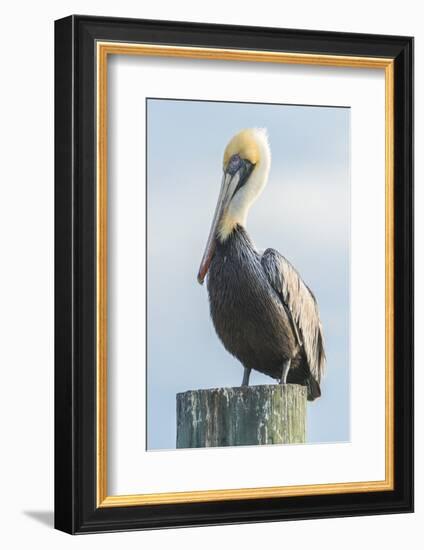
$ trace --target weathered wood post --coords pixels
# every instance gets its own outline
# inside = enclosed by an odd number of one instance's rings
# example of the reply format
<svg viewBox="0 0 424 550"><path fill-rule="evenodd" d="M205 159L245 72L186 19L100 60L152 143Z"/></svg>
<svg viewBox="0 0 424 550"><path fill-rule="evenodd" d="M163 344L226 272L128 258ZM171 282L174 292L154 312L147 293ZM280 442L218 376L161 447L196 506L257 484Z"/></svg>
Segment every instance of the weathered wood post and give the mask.
<svg viewBox="0 0 424 550"><path fill-rule="evenodd" d="M256 445L294 443L304 443L306 439L306 410L307 392L304 386L291 384L283 385L277 384L242 387L193 390L177 394L177 448L214 447L244 445Z"/></svg>

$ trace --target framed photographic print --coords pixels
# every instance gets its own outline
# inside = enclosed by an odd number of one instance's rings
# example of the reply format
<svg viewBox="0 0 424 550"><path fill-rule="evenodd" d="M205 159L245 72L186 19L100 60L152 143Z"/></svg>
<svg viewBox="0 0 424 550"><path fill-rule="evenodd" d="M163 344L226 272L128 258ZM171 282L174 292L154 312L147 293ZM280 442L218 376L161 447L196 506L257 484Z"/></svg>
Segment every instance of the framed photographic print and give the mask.
<svg viewBox="0 0 424 550"><path fill-rule="evenodd" d="M55 526L63 531L77 533L404 512L413 510L413 38L405 37L72 16L55 23Z"/></svg>

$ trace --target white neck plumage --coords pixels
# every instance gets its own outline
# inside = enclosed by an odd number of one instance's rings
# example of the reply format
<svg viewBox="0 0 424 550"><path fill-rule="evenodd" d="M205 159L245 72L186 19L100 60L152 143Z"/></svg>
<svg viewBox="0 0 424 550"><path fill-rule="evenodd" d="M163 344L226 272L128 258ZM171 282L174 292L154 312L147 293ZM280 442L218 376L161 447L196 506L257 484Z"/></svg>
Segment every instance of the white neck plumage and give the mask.
<svg viewBox="0 0 424 550"><path fill-rule="evenodd" d="M271 163L271 156L267 143L263 143L261 149L260 161L255 166L246 183L239 189L231 200L227 208L222 217L217 231L219 239L224 242L236 227L238 225L246 227L248 213L252 205L261 193L267 182Z"/></svg>

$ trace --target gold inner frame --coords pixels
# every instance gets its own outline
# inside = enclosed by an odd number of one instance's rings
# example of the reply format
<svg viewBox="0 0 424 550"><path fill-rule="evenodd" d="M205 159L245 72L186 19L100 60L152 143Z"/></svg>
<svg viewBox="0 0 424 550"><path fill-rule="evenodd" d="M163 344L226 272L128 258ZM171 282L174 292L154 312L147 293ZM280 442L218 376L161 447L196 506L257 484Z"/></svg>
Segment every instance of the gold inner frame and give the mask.
<svg viewBox="0 0 424 550"><path fill-rule="evenodd" d="M394 59L386 58L322 55L244 50L172 46L98 41L96 45L97 63L97 214L97 336L96 346L97 354L97 507L109 507L213 501L366 492L394 490L394 411L393 407L394 391L394 137ZM287 486L264 487L165 493L156 493L108 496L107 489L107 63L109 55L132 55L258 62L380 69L385 71L385 242L385 458L385 480L373 481Z"/></svg>

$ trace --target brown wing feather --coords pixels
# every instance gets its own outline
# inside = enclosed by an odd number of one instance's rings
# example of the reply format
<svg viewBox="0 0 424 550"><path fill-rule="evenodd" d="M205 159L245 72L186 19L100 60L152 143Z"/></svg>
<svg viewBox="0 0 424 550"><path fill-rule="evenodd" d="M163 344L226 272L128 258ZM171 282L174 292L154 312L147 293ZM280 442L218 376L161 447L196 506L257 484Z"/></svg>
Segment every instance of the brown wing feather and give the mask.
<svg viewBox="0 0 424 550"><path fill-rule="evenodd" d="M284 305L289 312L296 327L304 349L311 373L315 379L319 383L323 374L326 360L324 348L323 333L317 302L314 296L290 262L274 249L267 249L262 256L261 261L264 270L271 284L279 295Z"/></svg>

